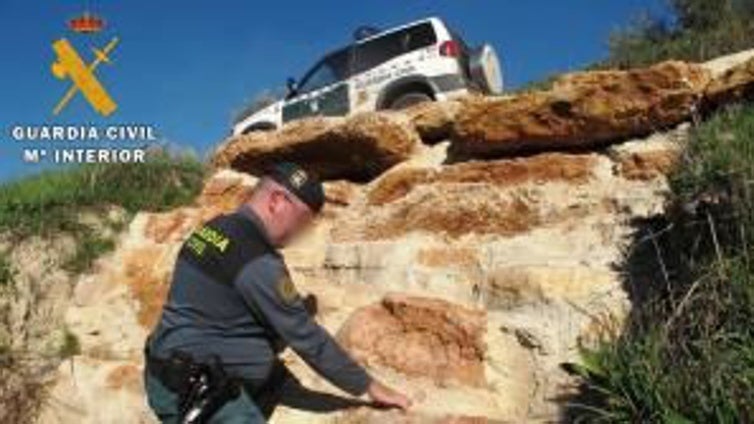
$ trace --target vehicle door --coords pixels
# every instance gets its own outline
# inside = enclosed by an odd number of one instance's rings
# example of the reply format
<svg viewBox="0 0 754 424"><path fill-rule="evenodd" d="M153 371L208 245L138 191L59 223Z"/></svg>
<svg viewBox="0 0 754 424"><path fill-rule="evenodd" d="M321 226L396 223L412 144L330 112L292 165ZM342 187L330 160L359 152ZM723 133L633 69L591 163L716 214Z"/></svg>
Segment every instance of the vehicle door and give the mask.
<svg viewBox="0 0 754 424"><path fill-rule="evenodd" d="M310 116L343 116L350 112L350 97L347 79L350 75L351 55L352 49L350 47L335 52L327 56L310 70L301 81L292 97L285 101L282 112L283 122Z"/></svg>

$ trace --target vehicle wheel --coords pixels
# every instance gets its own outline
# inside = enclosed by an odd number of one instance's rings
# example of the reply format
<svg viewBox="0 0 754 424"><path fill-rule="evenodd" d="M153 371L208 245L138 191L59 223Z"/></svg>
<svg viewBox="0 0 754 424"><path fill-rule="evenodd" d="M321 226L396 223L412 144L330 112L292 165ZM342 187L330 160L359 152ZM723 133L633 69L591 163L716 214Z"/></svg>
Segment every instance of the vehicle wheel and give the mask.
<svg viewBox="0 0 754 424"><path fill-rule="evenodd" d="M486 44L472 52L469 62L469 69L473 82L483 91L487 94L500 94L503 90L503 83L502 72L497 54L494 48L490 44Z"/></svg>
<svg viewBox="0 0 754 424"><path fill-rule="evenodd" d="M409 92L404 94L400 95L394 100L389 104L389 109L396 110L404 109L417 104L420 103L433 101L432 97L426 93L420 92Z"/></svg>

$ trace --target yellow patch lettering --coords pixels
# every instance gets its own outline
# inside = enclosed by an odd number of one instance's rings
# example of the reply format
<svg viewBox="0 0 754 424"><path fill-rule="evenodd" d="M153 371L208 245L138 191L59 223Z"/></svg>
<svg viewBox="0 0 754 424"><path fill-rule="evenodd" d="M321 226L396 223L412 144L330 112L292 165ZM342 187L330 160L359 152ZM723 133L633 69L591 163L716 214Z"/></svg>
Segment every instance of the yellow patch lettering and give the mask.
<svg viewBox="0 0 754 424"><path fill-rule="evenodd" d="M225 252L230 242L229 238L223 234L209 227L203 226L195 233L196 235L222 252Z"/></svg>

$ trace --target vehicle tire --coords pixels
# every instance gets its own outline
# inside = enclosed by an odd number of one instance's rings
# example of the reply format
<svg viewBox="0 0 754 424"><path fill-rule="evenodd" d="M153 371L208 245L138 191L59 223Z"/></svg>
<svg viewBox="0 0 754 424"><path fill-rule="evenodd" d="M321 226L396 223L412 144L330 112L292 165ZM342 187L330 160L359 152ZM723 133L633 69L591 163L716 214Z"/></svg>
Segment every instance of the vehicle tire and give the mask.
<svg viewBox="0 0 754 424"><path fill-rule="evenodd" d="M429 94L422 92L408 92L398 96L389 104L388 109L395 110L401 110L420 103L433 101L433 98Z"/></svg>
<svg viewBox="0 0 754 424"><path fill-rule="evenodd" d="M486 94L491 94L495 95L503 92L503 81L502 72L499 60L495 50L490 44L485 44L472 52L469 61L469 70L473 83L481 89Z"/></svg>

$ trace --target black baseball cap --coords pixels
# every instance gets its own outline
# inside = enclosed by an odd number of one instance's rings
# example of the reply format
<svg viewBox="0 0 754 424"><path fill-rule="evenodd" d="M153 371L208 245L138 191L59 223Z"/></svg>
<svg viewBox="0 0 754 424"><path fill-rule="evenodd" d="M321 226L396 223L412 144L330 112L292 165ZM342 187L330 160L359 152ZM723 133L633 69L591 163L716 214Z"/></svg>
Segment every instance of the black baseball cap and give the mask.
<svg viewBox="0 0 754 424"><path fill-rule="evenodd" d="M323 187L318 178L297 164L292 162L280 162L271 166L267 171L265 175L283 186L309 207L312 211L316 213L320 211L324 203L325 199Z"/></svg>

